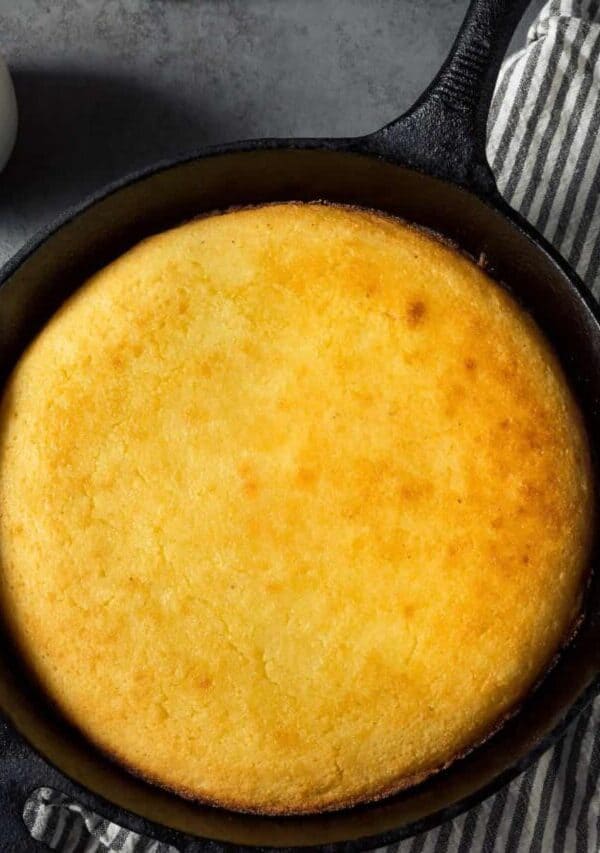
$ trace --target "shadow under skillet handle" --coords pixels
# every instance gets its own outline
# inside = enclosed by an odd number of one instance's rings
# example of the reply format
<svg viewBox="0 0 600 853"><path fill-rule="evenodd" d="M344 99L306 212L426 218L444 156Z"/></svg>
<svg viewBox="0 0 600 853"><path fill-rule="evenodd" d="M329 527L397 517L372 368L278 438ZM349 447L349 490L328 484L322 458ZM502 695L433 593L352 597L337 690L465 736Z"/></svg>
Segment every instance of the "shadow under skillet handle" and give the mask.
<svg viewBox="0 0 600 853"><path fill-rule="evenodd" d="M483 196L495 196L497 192L494 178L486 158L486 133L488 112L499 70L507 48L517 24L528 4L528 0L472 0L463 23L448 57L434 80L413 106L401 117L361 140L368 151L469 188Z"/></svg>

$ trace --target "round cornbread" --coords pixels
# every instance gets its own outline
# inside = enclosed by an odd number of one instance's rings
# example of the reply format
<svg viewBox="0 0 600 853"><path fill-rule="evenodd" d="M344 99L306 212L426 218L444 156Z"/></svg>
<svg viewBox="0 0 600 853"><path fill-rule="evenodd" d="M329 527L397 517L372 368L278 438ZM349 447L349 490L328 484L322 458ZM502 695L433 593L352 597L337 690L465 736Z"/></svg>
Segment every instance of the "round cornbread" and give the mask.
<svg viewBox="0 0 600 853"><path fill-rule="evenodd" d="M583 423L557 362L532 320L475 263L427 233L373 212L318 204L289 203L239 210L194 221L143 242L87 282L50 321L17 365L4 393L0 415L0 553L2 608L22 654L52 701L96 744L138 774L188 796L242 810L277 813L317 811L372 799L421 780L488 735L531 689L573 627L579 610L592 527L592 475Z"/></svg>

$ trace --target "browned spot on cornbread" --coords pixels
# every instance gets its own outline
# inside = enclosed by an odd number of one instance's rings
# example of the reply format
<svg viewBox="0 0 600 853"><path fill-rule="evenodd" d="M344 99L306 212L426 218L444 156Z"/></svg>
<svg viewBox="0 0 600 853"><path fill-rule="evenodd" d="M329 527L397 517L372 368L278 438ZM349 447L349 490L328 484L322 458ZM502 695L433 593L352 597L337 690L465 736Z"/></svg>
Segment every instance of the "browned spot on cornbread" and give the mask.
<svg viewBox="0 0 600 853"><path fill-rule="evenodd" d="M414 327L419 325L424 322L427 310L424 301L420 300L413 300L408 303L406 314L409 326Z"/></svg>

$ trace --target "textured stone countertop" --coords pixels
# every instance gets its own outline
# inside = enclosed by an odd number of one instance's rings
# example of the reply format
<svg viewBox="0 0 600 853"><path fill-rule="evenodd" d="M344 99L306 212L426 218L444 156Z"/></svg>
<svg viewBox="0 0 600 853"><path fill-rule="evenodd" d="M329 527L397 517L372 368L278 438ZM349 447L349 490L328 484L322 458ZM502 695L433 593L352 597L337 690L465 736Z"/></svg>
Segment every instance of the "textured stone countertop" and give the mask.
<svg viewBox="0 0 600 853"><path fill-rule="evenodd" d="M392 119L411 103L431 78L449 48L467 5L467 0L227 0L0 0L0 47L13 73L20 112L20 131L13 157L0 179L0 264L39 228L110 181L156 161L212 143L259 136L351 135L367 132ZM543 3L534 0L520 31L533 14Z"/></svg>

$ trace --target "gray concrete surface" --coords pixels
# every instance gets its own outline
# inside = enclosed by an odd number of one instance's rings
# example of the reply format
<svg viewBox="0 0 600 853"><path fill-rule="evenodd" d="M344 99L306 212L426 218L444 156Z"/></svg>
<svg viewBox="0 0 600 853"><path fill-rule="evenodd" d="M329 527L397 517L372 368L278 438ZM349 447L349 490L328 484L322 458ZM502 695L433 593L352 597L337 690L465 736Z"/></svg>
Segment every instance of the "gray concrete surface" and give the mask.
<svg viewBox="0 0 600 853"><path fill-rule="evenodd" d="M67 208L114 179L145 165L211 143L258 136L358 135L382 125L406 108L431 78L449 48L465 10L468 0L0 0L0 46L13 72L20 111L20 131L13 158L0 177L0 263L20 247L25 240ZM516 41L522 40L524 27L543 1L534 0Z"/></svg>

